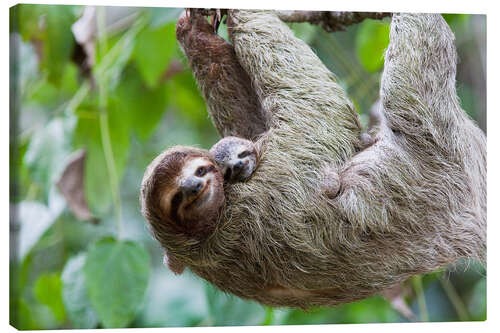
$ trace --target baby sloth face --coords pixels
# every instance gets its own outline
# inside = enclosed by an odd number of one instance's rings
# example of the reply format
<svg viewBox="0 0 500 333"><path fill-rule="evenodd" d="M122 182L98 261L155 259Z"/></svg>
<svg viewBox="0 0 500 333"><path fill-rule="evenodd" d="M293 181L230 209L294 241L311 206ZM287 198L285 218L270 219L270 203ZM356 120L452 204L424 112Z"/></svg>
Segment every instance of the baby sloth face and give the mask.
<svg viewBox="0 0 500 333"><path fill-rule="evenodd" d="M230 183L241 182L246 181L253 173L256 167L257 153L253 142L245 139L230 136L222 139L213 146L210 151L224 176L224 180Z"/></svg>

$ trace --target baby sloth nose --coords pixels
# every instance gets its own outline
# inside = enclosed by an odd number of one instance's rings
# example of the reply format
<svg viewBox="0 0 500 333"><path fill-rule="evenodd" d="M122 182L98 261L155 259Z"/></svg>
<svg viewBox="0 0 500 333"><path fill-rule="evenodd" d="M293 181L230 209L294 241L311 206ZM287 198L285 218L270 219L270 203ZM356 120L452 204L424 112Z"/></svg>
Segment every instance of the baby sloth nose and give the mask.
<svg viewBox="0 0 500 333"><path fill-rule="evenodd" d="M236 174L241 171L241 170L243 166L243 162L241 160L239 161L233 165L233 170L235 174Z"/></svg>
<svg viewBox="0 0 500 333"><path fill-rule="evenodd" d="M198 194L202 187L203 183L203 181L194 177L190 177L183 182L181 186L183 192L188 196L190 196Z"/></svg>

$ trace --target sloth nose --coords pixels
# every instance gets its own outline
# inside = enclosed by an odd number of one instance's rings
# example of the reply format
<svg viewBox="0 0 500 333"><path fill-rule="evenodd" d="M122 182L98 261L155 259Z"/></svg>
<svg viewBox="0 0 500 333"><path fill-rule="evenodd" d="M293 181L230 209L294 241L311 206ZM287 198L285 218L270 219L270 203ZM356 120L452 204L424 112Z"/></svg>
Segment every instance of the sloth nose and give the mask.
<svg viewBox="0 0 500 333"><path fill-rule="evenodd" d="M243 166L243 162L241 160L239 161L233 165L233 169L234 173L238 173L240 170L241 172L241 170Z"/></svg>
<svg viewBox="0 0 500 333"><path fill-rule="evenodd" d="M184 193L189 196L191 195L195 195L201 190L203 183L203 181L199 179L193 178L195 177L191 177L187 179L182 183L181 188Z"/></svg>

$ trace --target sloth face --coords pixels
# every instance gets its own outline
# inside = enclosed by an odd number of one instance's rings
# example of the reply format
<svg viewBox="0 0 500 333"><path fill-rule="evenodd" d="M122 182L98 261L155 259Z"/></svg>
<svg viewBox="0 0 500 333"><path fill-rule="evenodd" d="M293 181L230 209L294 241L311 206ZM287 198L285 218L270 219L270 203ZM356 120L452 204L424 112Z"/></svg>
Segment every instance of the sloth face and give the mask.
<svg viewBox="0 0 500 333"><path fill-rule="evenodd" d="M224 176L224 180L231 183L246 181L253 173L256 167L257 154L253 142L248 140L235 137L227 137L222 139L212 147L210 151L213 155Z"/></svg>
<svg viewBox="0 0 500 333"><path fill-rule="evenodd" d="M193 157L186 160L182 168L175 178L174 184L165 190L162 200L164 209L170 215L170 219L176 224L176 227L189 233L196 233L209 227L208 223L213 223L213 217L215 217L223 203L224 199L221 171L211 160L205 157Z"/></svg>

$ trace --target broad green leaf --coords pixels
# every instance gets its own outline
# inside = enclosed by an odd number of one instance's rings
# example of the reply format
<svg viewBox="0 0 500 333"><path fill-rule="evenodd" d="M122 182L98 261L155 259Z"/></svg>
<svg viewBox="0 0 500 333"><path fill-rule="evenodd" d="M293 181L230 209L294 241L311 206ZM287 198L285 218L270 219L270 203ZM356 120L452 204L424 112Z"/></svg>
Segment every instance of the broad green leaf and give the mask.
<svg viewBox="0 0 500 333"><path fill-rule="evenodd" d="M41 78L33 84L26 97L27 101L36 103L47 106L48 109L57 107L64 102L71 98L77 91L80 85L78 82L78 69L73 63L67 63L63 69L61 79L61 86L57 87L48 81L47 77Z"/></svg>
<svg viewBox="0 0 500 333"><path fill-rule="evenodd" d="M41 328L34 318L33 314L27 302L23 299L19 299L16 303L14 300L10 313L11 319L10 324L19 330L36 330Z"/></svg>
<svg viewBox="0 0 500 333"><path fill-rule="evenodd" d="M13 17L17 17L18 21L18 28L20 33L24 40L37 39L41 38L41 32L39 28L43 6L39 5L31 4L20 4L10 9L14 13Z"/></svg>
<svg viewBox="0 0 500 333"><path fill-rule="evenodd" d="M30 89L30 83L34 82L39 75L38 70L38 60L36 54L34 45L28 42L24 42L16 36L16 40L15 41L17 49L18 63L18 77L17 82L11 82L11 84L16 83L18 84L19 96L24 96L24 93Z"/></svg>
<svg viewBox="0 0 500 333"><path fill-rule="evenodd" d="M50 308L57 322L62 323L65 319L66 315L62 299L62 282L59 273L51 273L49 274L42 274L38 279L35 284L34 289L34 293L37 300Z"/></svg>
<svg viewBox="0 0 500 333"><path fill-rule="evenodd" d="M150 260L148 252L140 245L131 241L117 241L111 238L106 238L97 242L89 249L86 262L84 266L84 273L91 303L104 327L109 328L117 328L126 327L134 318L138 309L142 302L148 282L150 271Z"/></svg>
<svg viewBox="0 0 500 333"><path fill-rule="evenodd" d="M64 206L59 197L53 200L58 202L53 204L51 208L41 203L32 201L23 201L15 206L16 214L20 227L18 242L18 250L19 260L23 260L32 248L34 247L41 237L55 221L61 213Z"/></svg>
<svg viewBox="0 0 500 333"><path fill-rule="evenodd" d="M175 35L175 24L172 23L156 29L144 29L138 34L134 50L133 57L142 76L149 87L155 87L159 84L160 79L165 73L170 63L177 51L178 47Z"/></svg>
<svg viewBox="0 0 500 333"><path fill-rule="evenodd" d="M32 137L24 157L24 162L30 172L31 178L41 186L44 191L44 200L48 197L49 191L64 166L62 162L70 152L69 142L68 137L73 128L73 123L71 119L55 118L44 127L37 130Z"/></svg>
<svg viewBox="0 0 500 333"><path fill-rule="evenodd" d="M204 100L201 96L191 71L185 71L178 74L172 79L168 81L167 85L170 91L171 105L177 109L184 118L194 127L202 125L209 125L210 121L206 110L206 106Z"/></svg>
<svg viewBox="0 0 500 333"><path fill-rule="evenodd" d="M138 72L133 68L128 68L123 74L122 79L116 89L110 106L131 119L132 124L131 128L138 133L139 137L144 140L149 136L159 122L167 106L167 95L168 91L164 85L159 85L155 88L150 88L144 85Z"/></svg>
<svg viewBox="0 0 500 333"><path fill-rule="evenodd" d="M74 45L74 40L71 29L71 26L75 20L73 6L55 5L20 5L18 9L19 17L19 30L24 40L30 40L36 43L40 49L41 61L40 65L42 70L47 73L49 81L57 86L61 85L61 79L65 65L68 61L71 55Z"/></svg>
<svg viewBox="0 0 500 333"><path fill-rule="evenodd" d="M266 318L266 308L258 303L251 301L247 301L233 295L223 293L210 284L206 282L206 295L211 323L209 324L218 326L241 325L260 325Z"/></svg>
<svg viewBox="0 0 500 333"><path fill-rule="evenodd" d="M482 278L475 284L468 299L468 311L470 315L473 320L486 320L487 298L486 288L487 286L486 282L486 278Z"/></svg>
<svg viewBox="0 0 500 333"><path fill-rule="evenodd" d="M87 285L83 270L85 262L87 257L85 253L81 253L67 261L62 274L63 289L62 296L63 300L68 316L72 323L74 328L95 328L98 322L96 314L92 308L88 296Z"/></svg>
<svg viewBox="0 0 500 333"><path fill-rule="evenodd" d="M205 299L205 293L203 284L200 279L187 271L183 274L179 276L174 274L161 264L161 260L159 260L157 268L152 271L151 277L145 299L145 303L137 319L133 322L140 327L175 327L196 326L209 323L203 320L208 317L208 311Z"/></svg>
<svg viewBox="0 0 500 333"><path fill-rule="evenodd" d="M469 19L470 15L466 14L442 14L442 16L449 25L452 26L457 24L461 24L466 23Z"/></svg>
<svg viewBox="0 0 500 333"><path fill-rule="evenodd" d="M10 180L9 178L10 186L10 203L15 202L16 203L26 197L26 192L31 183L29 175L29 170L24 162L24 158L29 142L28 137L19 137L15 140L11 139L9 146L9 152Z"/></svg>
<svg viewBox="0 0 500 333"><path fill-rule="evenodd" d="M389 38L390 24L387 22L368 19L361 23L356 36L356 50L358 58L365 69L370 72L375 72L382 68L384 61L384 53L389 43Z"/></svg>
<svg viewBox="0 0 500 333"><path fill-rule="evenodd" d="M62 82L61 78L64 70L64 66L70 57L74 46L74 41L71 29L71 26L74 21L72 6L56 5L54 6L47 6L46 15L46 36L44 43L43 52L44 52L42 65L47 69L49 81L54 83L57 85Z"/></svg>

